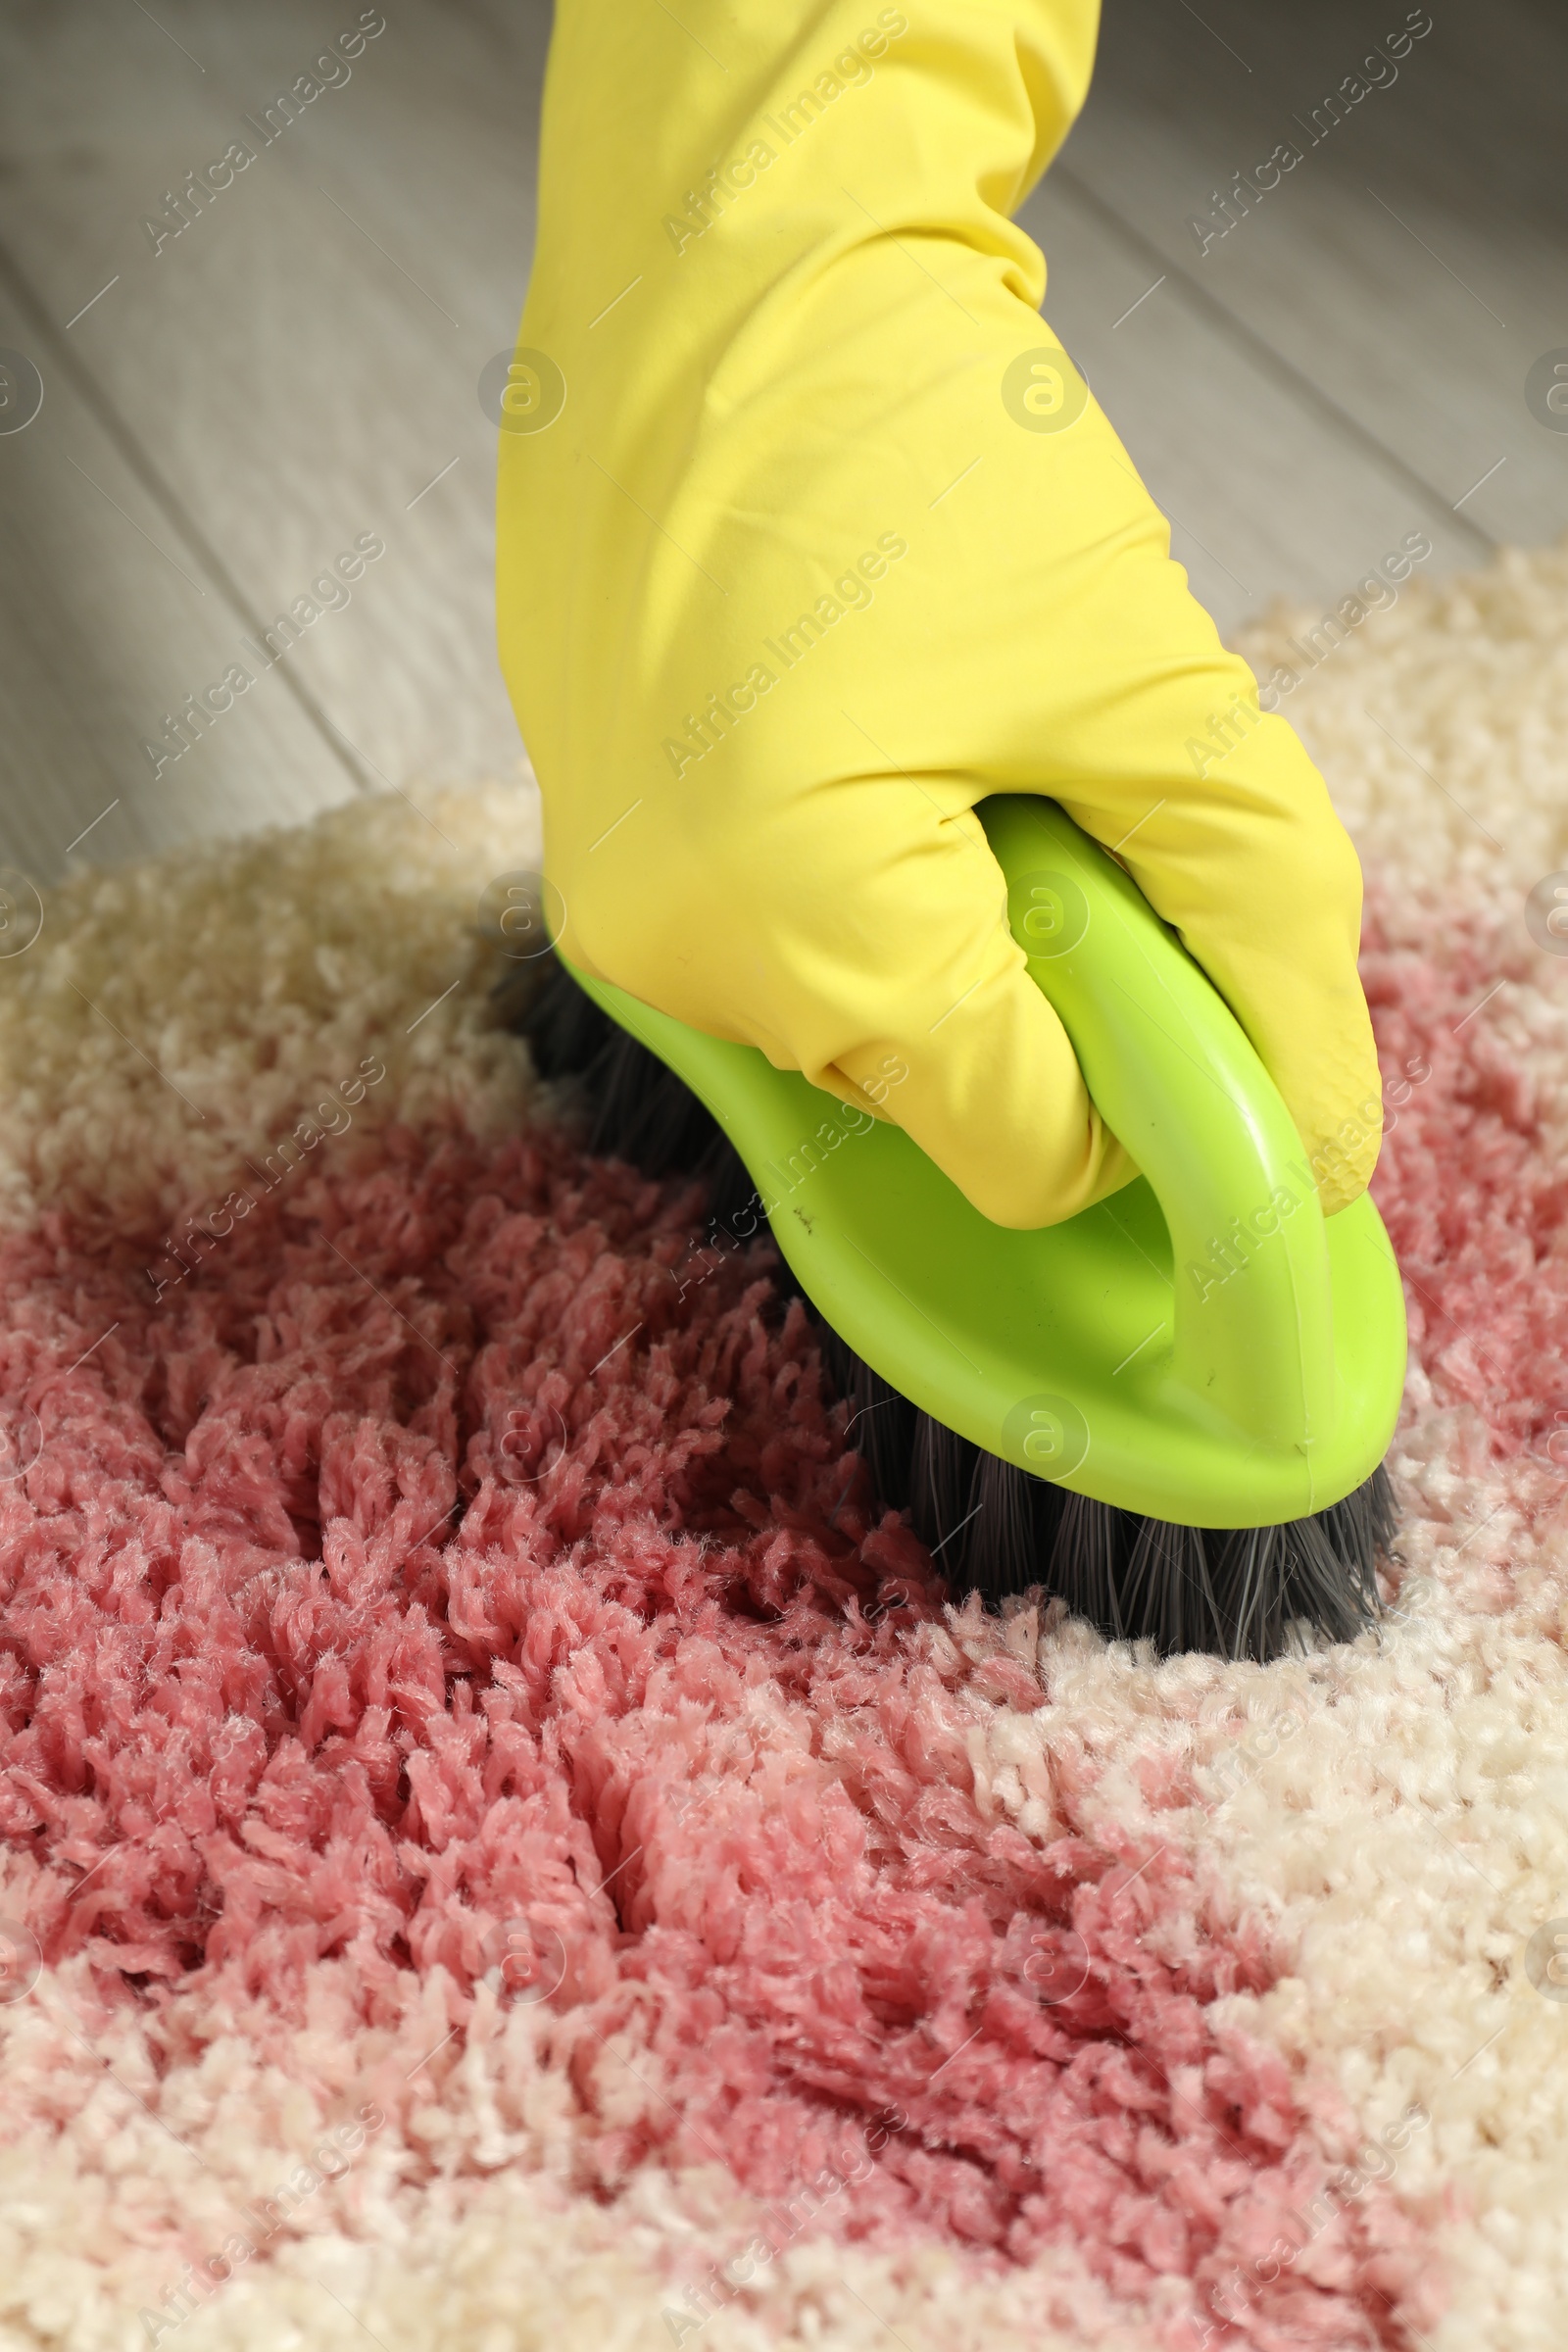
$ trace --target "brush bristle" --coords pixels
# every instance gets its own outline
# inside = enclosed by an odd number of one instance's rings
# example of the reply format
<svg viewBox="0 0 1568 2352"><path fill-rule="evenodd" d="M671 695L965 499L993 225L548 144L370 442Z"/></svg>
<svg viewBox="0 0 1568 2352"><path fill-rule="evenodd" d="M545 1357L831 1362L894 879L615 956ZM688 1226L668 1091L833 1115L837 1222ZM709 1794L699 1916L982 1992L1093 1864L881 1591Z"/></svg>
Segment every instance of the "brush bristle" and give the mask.
<svg viewBox="0 0 1568 2352"><path fill-rule="evenodd" d="M652 1177L687 1175L707 1183L712 1220L727 1227L753 1198L754 1186L741 1159L702 1102L667 1066L603 1012L552 955L539 957L543 982L516 1026L528 1040L538 1073L546 1079L576 1079L588 1113L587 1147L593 1153L625 1159Z"/></svg>
<svg viewBox="0 0 1568 2352"><path fill-rule="evenodd" d="M1053 1486L981 1449L916 1408L859 1358L830 1327L817 1322L824 1368L848 1406L846 1429L884 1506L905 1510L954 1591L977 1590L989 1604L1042 1586L1109 1638L1148 1641L1160 1657L1193 1650L1265 1662L1315 1637L1348 1642L1376 1621L1380 1606L1375 1568L1397 1527L1392 1488L1381 1465L1354 1494L1307 1519L1250 1530L1195 1529L1127 1512ZM626 1159L651 1176L688 1175L708 1184L712 1221L725 1226L754 1199L753 1181L715 1121L679 1078L601 1011L553 956L540 959L548 975L519 1022L542 1077L580 1081L588 1114L590 1151Z"/></svg>

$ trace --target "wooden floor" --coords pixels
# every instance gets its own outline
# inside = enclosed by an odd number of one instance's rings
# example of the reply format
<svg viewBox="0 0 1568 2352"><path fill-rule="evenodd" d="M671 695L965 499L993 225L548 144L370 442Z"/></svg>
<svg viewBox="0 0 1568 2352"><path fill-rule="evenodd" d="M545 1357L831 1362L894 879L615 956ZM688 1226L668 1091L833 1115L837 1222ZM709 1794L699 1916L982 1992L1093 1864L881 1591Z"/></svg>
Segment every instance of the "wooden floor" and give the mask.
<svg viewBox="0 0 1568 2352"><path fill-rule="evenodd" d="M483 364L511 344L528 270L535 127L549 11L534 0L385 0L386 25L351 69L156 255L142 221L241 130L360 11L298 0L13 0L0 24L0 344L38 368L44 405L27 428L0 437L0 861L46 881L82 859L111 865L163 843L297 816L360 791L518 770L518 743L494 662L491 609L493 433L475 394ZM1328 601L1413 527L1433 537L1432 569L1475 564L1495 542L1554 539L1568 523L1568 437L1537 421L1524 397L1531 363L1568 342L1568 176L1562 169L1568 21L1554 0L1436 0L1434 28L1334 126L1314 130L1313 111L1406 16L1401 3L1107 0L1100 68L1087 114L1025 217L1050 260L1048 308L1165 509L1196 587L1228 630L1283 592ZM143 746L185 698L218 681L251 636L363 534L385 542L351 593L156 779ZM1301 160L1205 249L1191 221L1286 140Z"/></svg>

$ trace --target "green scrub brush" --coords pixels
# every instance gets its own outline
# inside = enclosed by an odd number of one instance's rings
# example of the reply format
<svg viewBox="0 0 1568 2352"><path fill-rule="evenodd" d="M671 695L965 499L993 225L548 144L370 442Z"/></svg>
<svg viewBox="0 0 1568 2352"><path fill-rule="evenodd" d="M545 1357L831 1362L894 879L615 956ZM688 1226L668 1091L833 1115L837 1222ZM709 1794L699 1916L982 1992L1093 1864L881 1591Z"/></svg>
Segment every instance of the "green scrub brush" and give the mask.
<svg viewBox="0 0 1568 2352"><path fill-rule="evenodd" d="M1348 1640L1377 1612L1375 1562L1396 1525L1383 1458L1397 1415L1406 1359L1402 1284L1384 1226L1369 1196L1325 1221L1301 1143L1273 1084L1227 1004L1120 866L1047 800L998 796L977 811L1007 883L1010 926L1070 1039L1094 1102L1144 1172L1136 1183L1059 1225L1020 1232L989 1223L900 1128L844 1105L752 1049L700 1033L562 963L524 1024L546 1075L582 1074L594 1102L593 1148L631 1158L653 1174L694 1170L712 1179L716 1217L742 1238L766 1222L822 1323L826 1360L851 1407L849 1429L886 1504L906 1508L948 1579L992 1598L1042 1584L1112 1637L1149 1638L1161 1655L1190 1648L1257 1659L1278 1655L1304 1629Z"/></svg>

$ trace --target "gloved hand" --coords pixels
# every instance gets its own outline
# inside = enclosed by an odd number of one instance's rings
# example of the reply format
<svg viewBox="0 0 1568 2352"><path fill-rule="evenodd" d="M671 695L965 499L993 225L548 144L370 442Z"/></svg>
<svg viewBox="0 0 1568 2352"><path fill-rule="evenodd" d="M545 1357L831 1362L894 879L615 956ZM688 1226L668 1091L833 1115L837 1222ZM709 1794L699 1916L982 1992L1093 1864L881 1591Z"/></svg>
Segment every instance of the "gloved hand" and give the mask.
<svg viewBox="0 0 1568 2352"><path fill-rule="evenodd" d="M1121 858L1227 998L1270 1069L1320 1170L1326 1209L1356 1197L1376 1157L1380 1083L1356 964L1361 877L1317 771L1191 595L1159 515L1106 420L1038 317L1045 264L1010 217L1062 139L1088 89L1097 18L1092 0L923 0L918 13L859 0L683 0L672 10L559 0L544 104L538 246L501 438L498 584L502 663L543 791L547 870L564 904L562 950L586 972L898 1121L988 1217L1020 1228L1066 1218L1135 1172L1089 1100L1063 1030L1026 972L973 804L998 791L1046 793Z"/></svg>

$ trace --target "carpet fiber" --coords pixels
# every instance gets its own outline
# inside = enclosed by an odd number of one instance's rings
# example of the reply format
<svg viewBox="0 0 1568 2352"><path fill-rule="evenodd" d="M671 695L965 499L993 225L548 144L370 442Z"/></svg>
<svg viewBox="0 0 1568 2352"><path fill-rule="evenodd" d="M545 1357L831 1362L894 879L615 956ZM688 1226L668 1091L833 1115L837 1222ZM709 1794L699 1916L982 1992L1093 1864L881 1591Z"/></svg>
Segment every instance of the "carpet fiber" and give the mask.
<svg viewBox="0 0 1568 2352"><path fill-rule="evenodd" d="M495 1019L500 962L474 908L490 881L536 858L532 802L495 790L357 806L300 833L173 856L56 893L35 946L0 966L0 1059L6 1087L0 1332L0 2345L493 2352L1117 2346L1128 2352L1555 2345L1568 2277L1568 964L1531 937L1525 894L1568 860L1568 556L1545 552L1406 594L1325 660L1287 706L1325 766L1369 872L1366 976L1385 1062L1390 1134L1376 1187L1409 1283L1413 1364L1394 1465L1404 1522L1383 1635L1270 1668L1134 1656L1035 1599L998 1620L951 1603L926 1552L872 1503L798 1312L781 1308L767 1252L706 1247L700 1199L582 1155L568 1114ZM1294 624L1285 613L1244 648L1265 671Z"/></svg>

